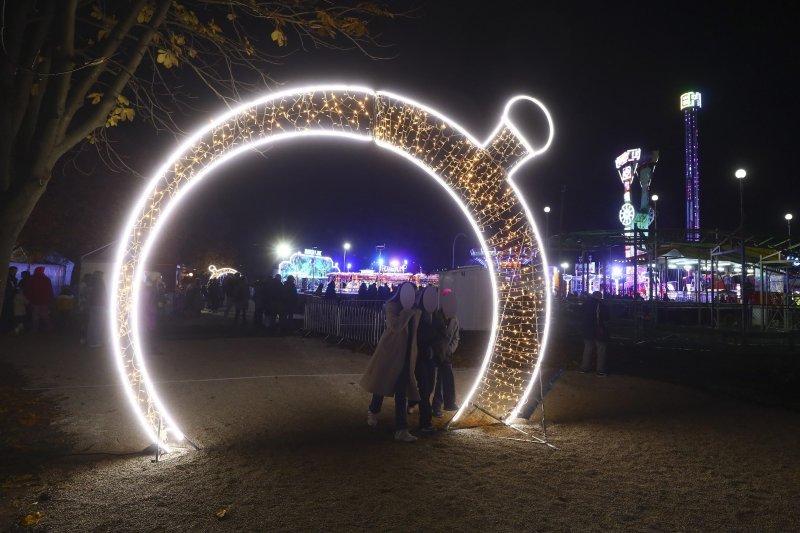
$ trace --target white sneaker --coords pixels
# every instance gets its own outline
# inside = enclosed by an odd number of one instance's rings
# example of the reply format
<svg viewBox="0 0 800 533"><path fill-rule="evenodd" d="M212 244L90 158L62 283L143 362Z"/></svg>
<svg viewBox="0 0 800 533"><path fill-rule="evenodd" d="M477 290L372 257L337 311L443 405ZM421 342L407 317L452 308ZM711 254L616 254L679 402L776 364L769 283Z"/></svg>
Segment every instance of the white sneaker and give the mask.
<svg viewBox="0 0 800 533"><path fill-rule="evenodd" d="M394 439L403 442L414 442L418 440L418 438L409 433L408 429L404 429L395 432Z"/></svg>
<svg viewBox="0 0 800 533"><path fill-rule="evenodd" d="M374 413L368 410L367 418L367 422L368 426L375 427L378 423L378 413Z"/></svg>

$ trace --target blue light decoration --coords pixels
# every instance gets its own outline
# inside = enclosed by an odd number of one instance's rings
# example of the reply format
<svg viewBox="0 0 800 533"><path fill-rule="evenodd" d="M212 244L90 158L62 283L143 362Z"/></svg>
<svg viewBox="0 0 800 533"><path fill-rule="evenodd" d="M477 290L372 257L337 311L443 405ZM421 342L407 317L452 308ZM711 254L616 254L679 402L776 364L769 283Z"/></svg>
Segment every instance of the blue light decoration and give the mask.
<svg viewBox="0 0 800 533"><path fill-rule="evenodd" d="M296 252L290 255L289 259L281 262L278 267L279 274L284 282L290 274L294 277L297 286L301 288L314 288L316 282L320 280L326 281L329 273L340 272L340 270L331 257L323 256L320 250L307 249L302 252Z"/></svg>
<svg viewBox="0 0 800 533"><path fill-rule="evenodd" d="M700 220L699 215L699 155L698 132L698 112L701 107L701 94L697 92L688 92L680 96L680 107L684 114L685 136L685 171L686 205L686 241L699 241Z"/></svg>
<svg viewBox="0 0 800 533"><path fill-rule="evenodd" d="M528 265L538 256L538 250L532 250L529 254L521 256L515 255L511 249L505 253L499 252L495 249L491 249L488 254L492 261L495 268L502 269L513 269ZM486 256L482 249L476 249L470 249L470 263L481 265L484 268L488 268Z"/></svg>

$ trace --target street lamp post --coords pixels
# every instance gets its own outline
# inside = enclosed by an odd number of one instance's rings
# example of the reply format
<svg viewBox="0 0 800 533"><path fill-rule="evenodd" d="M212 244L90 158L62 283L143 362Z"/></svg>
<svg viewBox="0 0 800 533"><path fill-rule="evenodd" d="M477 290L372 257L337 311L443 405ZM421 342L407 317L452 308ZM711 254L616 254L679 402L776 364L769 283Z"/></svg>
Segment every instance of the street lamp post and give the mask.
<svg viewBox="0 0 800 533"><path fill-rule="evenodd" d="M560 282L561 280L559 295L562 299L566 298L567 292L567 286L566 281L564 277L569 266L568 262L563 262L560 264L562 271L561 269L561 273Z"/></svg>
<svg viewBox="0 0 800 533"><path fill-rule="evenodd" d="M787 222L787 237L789 242L788 243L789 247L791 244L791 220L793 219L793 215L791 213L787 213L784 218Z"/></svg>
<svg viewBox="0 0 800 533"><path fill-rule="evenodd" d="M349 271L349 266L346 261L346 256L347 252L351 247L350 243L346 241L343 245L343 258L342 265L347 267L348 271Z"/></svg>
<svg viewBox="0 0 800 533"><path fill-rule="evenodd" d="M656 194L652 194L651 199L653 203L653 258L650 269L650 297L652 301L654 297L653 290L653 269L655 264L656 271L658 271L657 252L657 203L660 197ZM661 292L661 277L659 274L659 279L656 291L655 299L659 299Z"/></svg>
<svg viewBox="0 0 800 533"><path fill-rule="evenodd" d="M452 255L451 270L455 268L455 244L458 237L462 236L466 238L466 234L459 232L454 238L452 244Z"/></svg>
<svg viewBox="0 0 800 533"><path fill-rule="evenodd" d="M734 173L739 182L740 210L740 224L741 248L741 329L742 341L744 345L744 340L746 331L747 313L746 274L747 276L746 268L744 220L743 197L743 181L747 174L744 169L739 169Z"/></svg>
<svg viewBox="0 0 800 533"><path fill-rule="evenodd" d="M548 254L549 252L549 217L551 209L548 205L544 207L544 212L546 216L545 235L545 249Z"/></svg>

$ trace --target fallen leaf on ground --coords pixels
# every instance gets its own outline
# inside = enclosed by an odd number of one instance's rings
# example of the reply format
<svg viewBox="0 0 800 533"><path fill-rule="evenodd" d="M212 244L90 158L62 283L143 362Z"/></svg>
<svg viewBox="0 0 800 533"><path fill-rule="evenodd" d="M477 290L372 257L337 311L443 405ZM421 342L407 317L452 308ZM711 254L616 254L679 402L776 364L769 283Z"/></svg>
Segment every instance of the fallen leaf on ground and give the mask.
<svg viewBox="0 0 800 533"><path fill-rule="evenodd" d="M21 519L20 523L24 526L33 526L38 524L44 517L44 513L38 511L27 515Z"/></svg>

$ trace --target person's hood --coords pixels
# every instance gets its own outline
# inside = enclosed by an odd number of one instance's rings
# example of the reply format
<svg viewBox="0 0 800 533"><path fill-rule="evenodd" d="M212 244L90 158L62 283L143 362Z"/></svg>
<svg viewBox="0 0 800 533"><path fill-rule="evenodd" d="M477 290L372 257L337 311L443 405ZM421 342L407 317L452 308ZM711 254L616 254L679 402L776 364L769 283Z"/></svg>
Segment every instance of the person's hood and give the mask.
<svg viewBox="0 0 800 533"><path fill-rule="evenodd" d="M34 271L34 275L44 275L45 269L45 267L41 266L37 267L36 267Z"/></svg>

